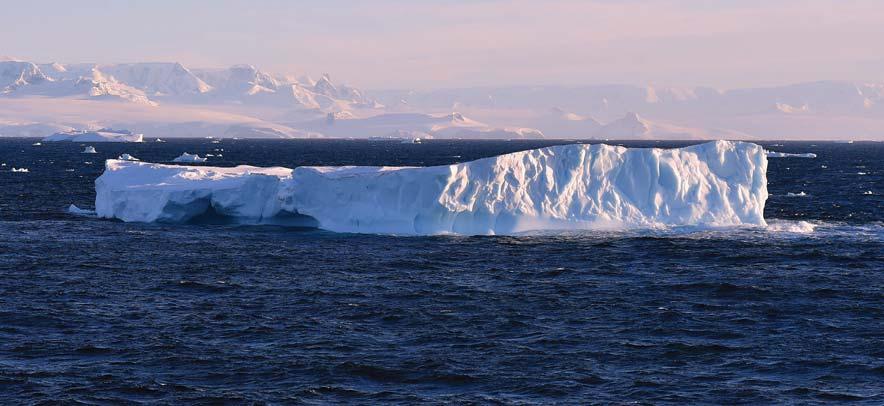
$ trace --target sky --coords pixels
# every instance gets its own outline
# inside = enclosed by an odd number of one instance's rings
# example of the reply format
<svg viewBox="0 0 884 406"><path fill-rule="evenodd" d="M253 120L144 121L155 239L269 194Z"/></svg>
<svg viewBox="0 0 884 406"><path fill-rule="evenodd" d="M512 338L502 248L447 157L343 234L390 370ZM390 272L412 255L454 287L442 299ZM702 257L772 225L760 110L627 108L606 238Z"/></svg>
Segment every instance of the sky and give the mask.
<svg viewBox="0 0 884 406"><path fill-rule="evenodd" d="M45 0L38 2L14 1L3 5L4 18L0 28L0 54L36 62L93 62L98 63L176 61L192 67L221 67L244 62L275 73L320 75L327 72L337 81L371 89L400 88L438 88L519 85L568 85L618 83L727 88L774 85L829 79L884 81L884 1L878 0L452 0L298 1L294 0L208 1L162 0L143 1Z"/></svg>

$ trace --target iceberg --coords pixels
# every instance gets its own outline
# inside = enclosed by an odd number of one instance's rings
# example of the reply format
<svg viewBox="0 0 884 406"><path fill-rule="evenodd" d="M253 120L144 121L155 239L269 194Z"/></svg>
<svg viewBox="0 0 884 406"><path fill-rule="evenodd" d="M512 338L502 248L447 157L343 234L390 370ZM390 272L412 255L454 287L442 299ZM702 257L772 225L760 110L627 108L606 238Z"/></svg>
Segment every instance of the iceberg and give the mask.
<svg viewBox="0 0 884 406"><path fill-rule="evenodd" d="M69 131L59 132L46 137L42 140L47 142L54 141L85 142L143 142L143 134L135 134L127 130L117 130L105 128L94 131Z"/></svg>
<svg viewBox="0 0 884 406"><path fill-rule="evenodd" d="M190 154L186 152L179 156L173 159L172 162L185 163L202 163L207 161L207 157L201 157L197 154Z"/></svg>
<svg viewBox="0 0 884 406"><path fill-rule="evenodd" d="M801 158L815 158L818 156L814 153L788 153L772 151L766 151L767 158L786 158L790 157Z"/></svg>
<svg viewBox="0 0 884 406"><path fill-rule="evenodd" d="M451 165L427 167L328 167L266 168L239 166L230 168L182 166L108 159L104 173L95 181L97 216L132 222L184 223L217 216L251 224L302 224L338 232L426 235L438 234L504 235L535 231L652 228L672 226L724 227L733 226L764 226L763 209L768 196L766 175L767 157L761 146L744 142L716 141L677 149L629 148L599 144L573 144L523 151Z"/></svg>
<svg viewBox="0 0 884 406"><path fill-rule="evenodd" d="M83 149L85 150L81 153L88 154L93 154L97 153L96 149L92 146L87 146Z"/></svg>
<svg viewBox="0 0 884 406"><path fill-rule="evenodd" d="M141 160L127 153L122 153L118 158L118 160L127 161L139 161Z"/></svg>
<svg viewBox="0 0 884 406"><path fill-rule="evenodd" d="M11 170L11 172L16 173L28 173L30 169L26 168L19 168L13 167Z"/></svg>
<svg viewBox="0 0 884 406"><path fill-rule="evenodd" d="M85 216L90 216L95 214L95 212L90 210L82 209L77 206L74 204L70 204L67 209L67 212L71 214Z"/></svg>

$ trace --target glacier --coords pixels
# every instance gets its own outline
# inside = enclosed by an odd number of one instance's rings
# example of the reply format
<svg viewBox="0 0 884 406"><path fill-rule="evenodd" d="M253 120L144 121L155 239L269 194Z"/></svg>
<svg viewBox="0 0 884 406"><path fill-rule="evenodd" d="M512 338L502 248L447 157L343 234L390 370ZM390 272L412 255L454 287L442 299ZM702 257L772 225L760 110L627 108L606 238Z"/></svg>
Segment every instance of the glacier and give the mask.
<svg viewBox="0 0 884 406"><path fill-rule="evenodd" d="M239 223L304 225L339 232L427 235L437 234L504 235L535 231L649 228L680 226L718 227L766 225L763 214L767 194L767 155L761 146L746 142L716 141L676 149L630 148L600 144L573 144L529 150L450 165L426 167L311 167L283 168L182 166L108 159L104 173L95 181L97 216L132 222L186 223L210 216L231 219Z"/></svg>

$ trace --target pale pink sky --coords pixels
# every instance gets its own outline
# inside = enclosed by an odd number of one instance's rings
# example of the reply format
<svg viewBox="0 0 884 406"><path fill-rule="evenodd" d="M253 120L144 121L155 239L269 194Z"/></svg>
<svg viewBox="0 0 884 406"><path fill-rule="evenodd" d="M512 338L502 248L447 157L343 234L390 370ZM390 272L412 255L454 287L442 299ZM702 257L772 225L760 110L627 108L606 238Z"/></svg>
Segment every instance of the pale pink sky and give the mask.
<svg viewBox="0 0 884 406"><path fill-rule="evenodd" d="M436 0L427 1L381 0L366 2L337 0L315 1L256 0L250 2L157 0L130 5L108 0L50 0L32 4L17 2L4 6L4 22L0 27L0 54L41 62L97 62L178 61L190 66L222 66L247 62L271 71L316 74L328 72L341 81L368 88L423 88L523 84L575 84L620 83L674 85L706 85L718 87L757 86L826 79L884 81L884 0L626 0L622 1Z"/></svg>

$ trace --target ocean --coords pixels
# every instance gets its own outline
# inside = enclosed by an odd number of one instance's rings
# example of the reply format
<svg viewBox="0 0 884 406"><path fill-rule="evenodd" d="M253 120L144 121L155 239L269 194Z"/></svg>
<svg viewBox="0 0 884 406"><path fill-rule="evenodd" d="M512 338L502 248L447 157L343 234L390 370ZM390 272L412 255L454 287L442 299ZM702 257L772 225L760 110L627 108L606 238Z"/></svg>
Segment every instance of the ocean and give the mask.
<svg viewBox="0 0 884 406"><path fill-rule="evenodd" d="M341 234L314 229L210 224L171 225L126 223L67 213L70 203L85 209L94 207L94 180L103 170L103 161L126 152L146 161L168 161L184 152L210 154L209 163L216 166L383 165L440 165L569 141L428 141L421 144L348 140L242 140L176 139L138 144L95 143L98 154L81 154L85 144L60 142L32 145L38 139L0 137L0 214L0 398L6 404L70 403L75 404L472 404L713 403L742 404L855 402L884 404L884 143L762 142L766 149L817 154L817 158L770 158L766 229L662 230L550 233L516 236L408 236ZM629 147L674 147L686 142L620 142Z"/></svg>

